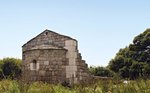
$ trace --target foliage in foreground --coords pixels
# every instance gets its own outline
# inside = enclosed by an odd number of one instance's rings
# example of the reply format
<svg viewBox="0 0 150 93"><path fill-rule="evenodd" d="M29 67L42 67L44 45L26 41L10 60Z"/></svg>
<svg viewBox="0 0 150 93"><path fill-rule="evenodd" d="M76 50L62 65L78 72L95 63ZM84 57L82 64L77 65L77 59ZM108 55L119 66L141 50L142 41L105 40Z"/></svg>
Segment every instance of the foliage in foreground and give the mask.
<svg viewBox="0 0 150 93"><path fill-rule="evenodd" d="M102 80L97 81L97 83L94 83L90 85L75 85L74 87L70 88L64 87L60 85L53 85L40 82L36 82L31 84L26 84L15 81L9 80L3 80L1 81L0 82L0 93L150 93L150 80L143 80L131 81L128 83L124 83L112 80L106 80L100 81Z"/></svg>
<svg viewBox="0 0 150 93"><path fill-rule="evenodd" d="M135 37L132 44L131 44L127 47L123 49L119 49L121 50L116 54L116 57L109 62L109 66L108 67L113 71L117 73L123 78L133 79L142 78L140 77L145 78L149 78L150 76L150 29L147 29L147 30Z"/></svg>

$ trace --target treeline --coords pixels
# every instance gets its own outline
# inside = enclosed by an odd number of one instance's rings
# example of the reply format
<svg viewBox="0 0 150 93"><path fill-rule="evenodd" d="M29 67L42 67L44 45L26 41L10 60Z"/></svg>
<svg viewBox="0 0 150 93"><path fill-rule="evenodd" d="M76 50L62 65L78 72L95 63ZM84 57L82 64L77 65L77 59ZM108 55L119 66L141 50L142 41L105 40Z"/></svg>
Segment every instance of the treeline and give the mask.
<svg viewBox="0 0 150 93"><path fill-rule="evenodd" d="M15 58L11 58L7 57L8 58L0 59L0 79L18 79L21 75L21 68L22 60L20 59ZM114 76L114 72L109 69L105 67L95 66L90 66L89 70L91 73L92 74L96 76L107 77L112 77Z"/></svg>
<svg viewBox="0 0 150 93"><path fill-rule="evenodd" d="M137 36L133 39L133 43L126 47L119 50L119 51L113 59L111 60L110 61L107 67L90 67L90 70L93 75L100 76L109 76L107 77L114 76L119 76L120 78L127 79L135 79L142 78L149 79L150 77L150 29L147 29L147 30Z"/></svg>
<svg viewBox="0 0 150 93"><path fill-rule="evenodd" d="M91 66L90 65L89 70L91 73L92 74L95 76L108 77L112 77L116 74L108 68L107 67L97 66Z"/></svg>
<svg viewBox="0 0 150 93"><path fill-rule="evenodd" d="M21 59L11 58L3 58L5 59L1 59L0 62L0 79L16 79L20 77L21 75L21 61L22 63Z"/></svg>

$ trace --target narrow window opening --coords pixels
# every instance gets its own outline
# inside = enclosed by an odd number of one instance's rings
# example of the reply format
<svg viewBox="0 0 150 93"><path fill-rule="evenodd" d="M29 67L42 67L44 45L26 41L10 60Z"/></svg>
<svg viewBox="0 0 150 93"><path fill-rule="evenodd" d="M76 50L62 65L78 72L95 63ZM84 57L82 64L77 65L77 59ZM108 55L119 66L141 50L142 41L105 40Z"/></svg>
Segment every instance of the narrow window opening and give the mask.
<svg viewBox="0 0 150 93"><path fill-rule="evenodd" d="M34 65L32 65L33 67L32 66L33 70L36 70L37 68L37 61L35 60L33 60L32 64Z"/></svg>

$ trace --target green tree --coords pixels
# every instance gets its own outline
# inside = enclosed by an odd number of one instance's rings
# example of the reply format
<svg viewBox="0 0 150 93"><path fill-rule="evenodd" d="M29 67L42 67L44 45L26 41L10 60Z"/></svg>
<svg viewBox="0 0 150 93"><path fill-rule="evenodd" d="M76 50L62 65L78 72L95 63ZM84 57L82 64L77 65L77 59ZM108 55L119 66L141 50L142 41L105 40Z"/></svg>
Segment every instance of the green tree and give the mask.
<svg viewBox="0 0 150 93"><path fill-rule="evenodd" d="M123 78L125 78L136 79L140 77L144 77L149 78L150 76L150 71L149 73L150 69L150 29L148 29L142 33L134 38L133 43L123 49L120 49L118 53L116 55L114 59L110 60L108 67L110 69L119 75Z"/></svg>

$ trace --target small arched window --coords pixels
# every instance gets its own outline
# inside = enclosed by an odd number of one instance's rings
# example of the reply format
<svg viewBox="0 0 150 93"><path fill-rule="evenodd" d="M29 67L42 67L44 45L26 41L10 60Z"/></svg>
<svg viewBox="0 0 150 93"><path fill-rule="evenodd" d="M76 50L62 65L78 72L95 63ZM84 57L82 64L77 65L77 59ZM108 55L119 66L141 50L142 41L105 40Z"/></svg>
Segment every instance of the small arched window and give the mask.
<svg viewBox="0 0 150 93"><path fill-rule="evenodd" d="M30 70L38 70L39 68L39 62L38 64L36 60L33 60L30 64Z"/></svg>

